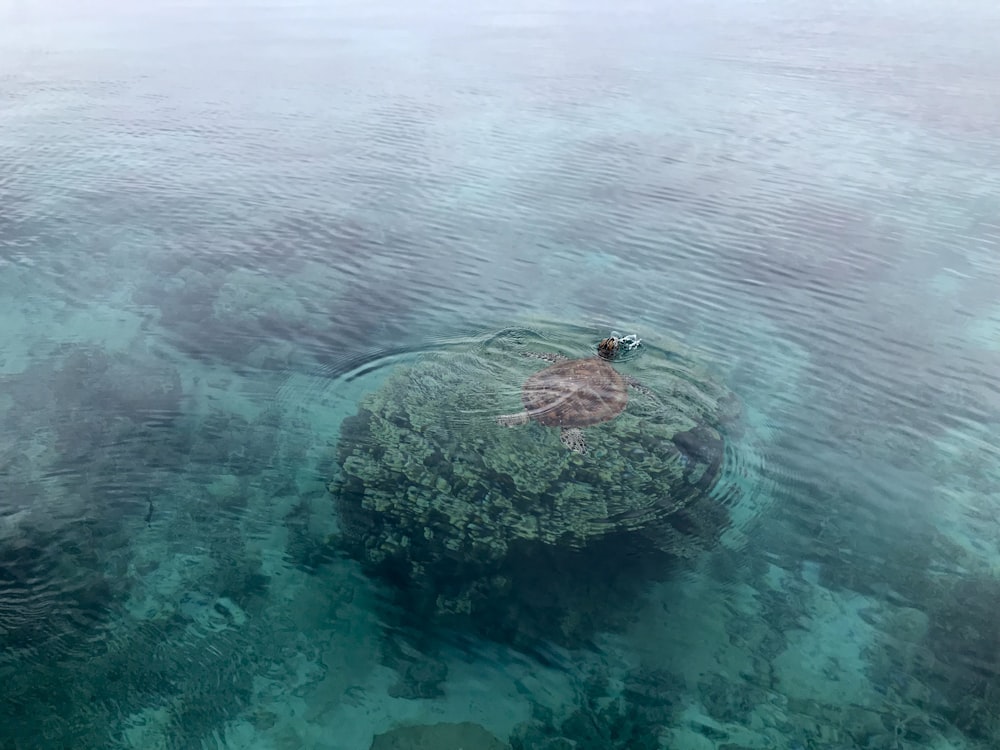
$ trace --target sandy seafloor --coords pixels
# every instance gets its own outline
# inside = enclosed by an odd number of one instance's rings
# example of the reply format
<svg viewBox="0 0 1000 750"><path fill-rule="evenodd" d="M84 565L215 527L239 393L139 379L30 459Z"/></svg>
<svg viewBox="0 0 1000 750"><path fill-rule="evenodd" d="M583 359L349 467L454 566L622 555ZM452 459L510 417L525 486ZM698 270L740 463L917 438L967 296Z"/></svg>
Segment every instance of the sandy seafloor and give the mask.
<svg viewBox="0 0 1000 750"><path fill-rule="evenodd" d="M999 19L987 6L949 15L924 6L905 13L890 3L833 13L786 4L744 11L687 3L682 18L637 5L622 11L477 7L456 18L445 6L402 16L389 7L336 13L305 3L244 11L156 3L148 11L50 14L7 5L0 138L0 748L183 748L368 750L377 734L411 727L400 747L448 747L420 726L471 721L457 747L488 747L481 731L530 748L718 750L985 749L1000 745L1000 553L998 176L990 35ZM587 647L520 650L459 631L415 643L395 627L392 593L329 543L338 523L329 491L339 427L364 394L412 357L537 319L593 332L633 331L656 346L680 340L736 392L746 407L746 431L734 444L723 484L739 489L722 543L652 584Z"/></svg>

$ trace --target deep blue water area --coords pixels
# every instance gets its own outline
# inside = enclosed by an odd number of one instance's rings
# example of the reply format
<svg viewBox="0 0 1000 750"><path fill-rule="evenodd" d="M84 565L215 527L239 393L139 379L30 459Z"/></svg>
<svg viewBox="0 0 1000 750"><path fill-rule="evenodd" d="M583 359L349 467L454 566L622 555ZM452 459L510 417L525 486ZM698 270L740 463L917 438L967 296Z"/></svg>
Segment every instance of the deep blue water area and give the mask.
<svg viewBox="0 0 1000 750"><path fill-rule="evenodd" d="M371 2L159 0L143 3L0 0L0 749L452 750L765 750L987 750L1000 746L1000 9L989 2L780 0ZM610 362L594 358L599 340L634 333L643 343ZM539 392L556 401L563 424L519 417ZM538 375L556 356L581 361L573 378Z"/></svg>

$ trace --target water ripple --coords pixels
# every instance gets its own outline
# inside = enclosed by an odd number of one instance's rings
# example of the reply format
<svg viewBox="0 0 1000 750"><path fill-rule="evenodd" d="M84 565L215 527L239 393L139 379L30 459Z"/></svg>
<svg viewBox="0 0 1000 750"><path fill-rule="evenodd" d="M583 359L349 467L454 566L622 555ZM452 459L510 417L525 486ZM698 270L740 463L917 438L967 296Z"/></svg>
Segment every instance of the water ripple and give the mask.
<svg viewBox="0 0 1000 750"><path fill-rule="evenodd" d="M524 372L490 358L499 339L516 334L555 350L614 329L639 332L653 353L676 347L713 370L744 402L742 433L733 426L715 495L733 514L722 544L707 561L728 591L685 595L708 580L693 574L643 610L601 664L660 664L656 685L627 683L643 706L702 705L722 727L739 707L768 702L753 686L777 684L812 724L880 703L893 683L923 679L939 687L905 693L933 719L877 735L900 718L865 713L866 743L942 744L933 727L983 733L977 682L951 663L954 631L987 680L990 618L949 631L946 606L961 583L967 615L997 596L983 572L995 569L996 425L1000 423L998 275L997 9L988 6L681 3L668 12L647 3L483 7L292 4L225 7L193 0L60 11L24 3L0 11L0 424L0 673L6 682L0 722L18 747L52 746L237 747L246 734L308 745L302 725L350 727L385 709L369 675L400 672L405 690L435 694L442 658L402 647L390 666L378 632L384 601L333 547L337 529L327 490L338 429L363 396L409 363L463 352L486 363L499 395L517 405ZM512 680L510 715L531 713L543 667L562 679L553 706L580 699L585 656L541 649L529 656L481 656L463 668ZM882 660L907 651L860 635L898 604L909 603L934 638L907 637L934 658L892 668L905 679L879 683ZM710 669L675 658L690 612L706 613L695 642L719 636L728 677L767 664L767 671L715 690ZM848 612L857 593L885 609L834 632L817 623L826 603ZM837 656L800 681L799 639ZM475 427L496 415L441 404L456 425ZM731 617L739 590L751 590L762 616ZM701 675L685 692L663 686L680 673ZM647 722L679 732L691 724L663 714ZM796 742L826 741L802 728ZM367 748L372 734L342 741Z"/></svg>

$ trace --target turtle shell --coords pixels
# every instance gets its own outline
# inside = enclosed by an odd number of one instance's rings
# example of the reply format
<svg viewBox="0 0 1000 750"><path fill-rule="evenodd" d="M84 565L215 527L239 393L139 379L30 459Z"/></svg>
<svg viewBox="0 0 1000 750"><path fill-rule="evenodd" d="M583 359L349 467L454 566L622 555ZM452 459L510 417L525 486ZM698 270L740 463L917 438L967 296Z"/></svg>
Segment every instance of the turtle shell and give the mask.
<svg viewBox="0 0 1000 750"><path fill-rule="evenodd" d="M608 362L596 357L559 362L533 374L525 381L522 391L522 400L529 415L544 426L583 427L611 420L623 411L628 401L628 387L624 378Z"/></svg>

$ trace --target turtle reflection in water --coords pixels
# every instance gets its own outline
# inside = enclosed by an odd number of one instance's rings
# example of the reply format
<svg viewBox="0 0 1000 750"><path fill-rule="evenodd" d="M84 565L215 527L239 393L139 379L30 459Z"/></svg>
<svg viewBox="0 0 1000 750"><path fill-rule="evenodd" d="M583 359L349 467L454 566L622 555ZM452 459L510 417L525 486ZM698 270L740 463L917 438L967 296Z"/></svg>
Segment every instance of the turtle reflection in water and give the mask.
<svg viewBox="0 0 1000 750"><path fill-rule="evenodd" d="M550 366L531 375L522 386L522 399L525 411L496 417L499 424L512 427L526 424L532 419L545 426L560 428L562 445L578 453L587 453L587 444L582 428L614 419L625 409L629 398L629 386L651 397L651 391L636 380L615 370L610 363L620 350L621 340L615 337L607 337L599 343L597 356L574 359L551 353L532 353L528 355L552 362Z"/></svg>

